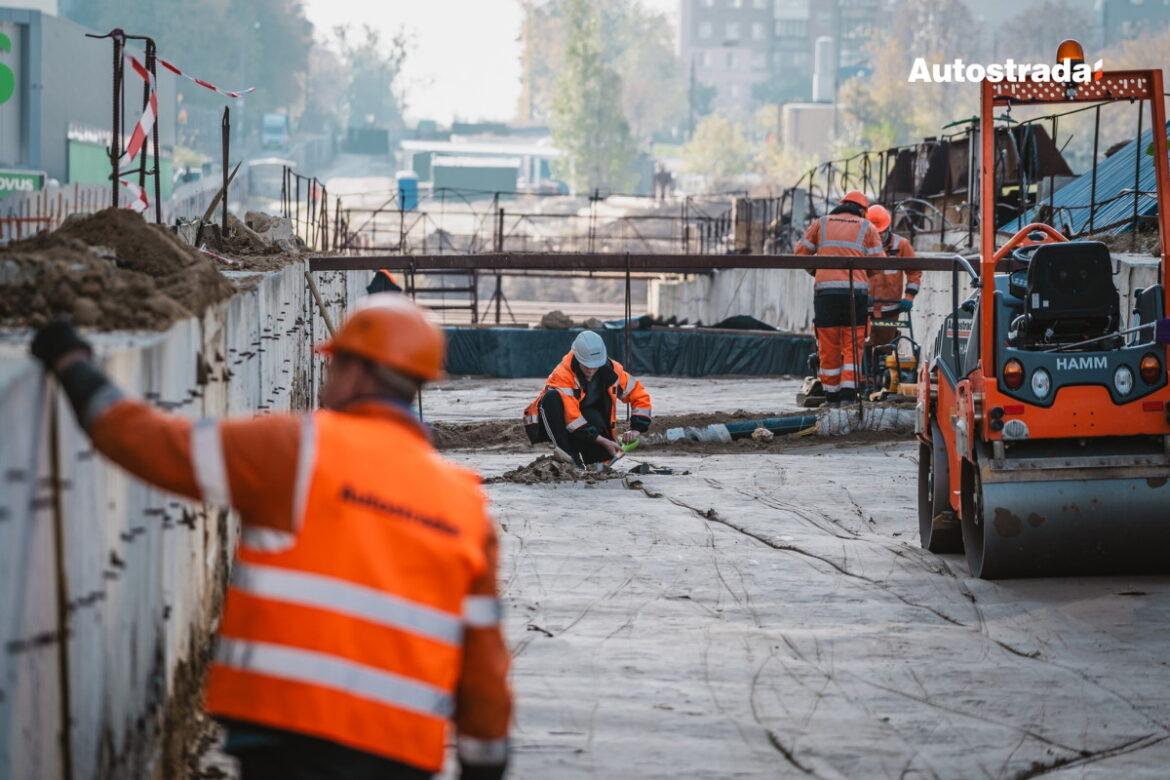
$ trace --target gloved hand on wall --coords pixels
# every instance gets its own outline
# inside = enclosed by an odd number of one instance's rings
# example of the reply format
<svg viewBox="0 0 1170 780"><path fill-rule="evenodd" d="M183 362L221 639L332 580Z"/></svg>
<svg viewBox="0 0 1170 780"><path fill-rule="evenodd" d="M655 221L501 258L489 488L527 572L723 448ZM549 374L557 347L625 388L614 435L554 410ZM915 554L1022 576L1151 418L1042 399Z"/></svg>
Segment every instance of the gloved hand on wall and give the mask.
<svg viewBox="0 0 1170 780"><path fill-rule="evenodd" d="M69 321L62 319L55 319L37 330L30 347L30 352L51 372L56 372L65 367L60 365L61 359L75 352L82 352L92 355L92 347L77 331Z"/></svg>

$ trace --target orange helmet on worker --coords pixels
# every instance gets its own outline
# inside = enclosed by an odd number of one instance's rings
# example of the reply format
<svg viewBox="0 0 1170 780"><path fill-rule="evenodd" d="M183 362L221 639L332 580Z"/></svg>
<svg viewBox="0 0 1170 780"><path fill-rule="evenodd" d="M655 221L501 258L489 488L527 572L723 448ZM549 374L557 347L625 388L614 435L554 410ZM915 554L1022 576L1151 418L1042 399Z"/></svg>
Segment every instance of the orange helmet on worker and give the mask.
<svg viewBox="0 0 1170 780"><path fill-rule="evenodd" d="M206 708L228 727L226 750L240 758L244 777L269 776L296 754L325 765L344 755L344 765L333 767L340 775L362 777L428 776L442 770L449 721L455 721L458 759L478 777L502 777L507 758L511 697L506 677L510 658L501 633L497 573L498 540L477 475L440 457L409 404L424 382L442 376L444 336L415 303L400 295L382 294L367 298L319 350L331 358L320 411L196 422L123 395L92 360L92 350L70 325L58 321L38 331L31 350L58 378L98 451L148 483L189 498L238 511L242 528L206 689Z"/></svg>
<svg viewBox="0 0 1170 780"><path fill-rule="evenodd" d="M869 304L869 279L872 273L860 269L834 268L809 271L814 277L814 323L818 341L819 377L828 404L833 405L856 397ZM861 191L853 190L844 194L837 206L828 214L813 220L796 246L795 253L801 255L871 258L880 256L883 252L880 234L866 217L869 200Z"/></svg>

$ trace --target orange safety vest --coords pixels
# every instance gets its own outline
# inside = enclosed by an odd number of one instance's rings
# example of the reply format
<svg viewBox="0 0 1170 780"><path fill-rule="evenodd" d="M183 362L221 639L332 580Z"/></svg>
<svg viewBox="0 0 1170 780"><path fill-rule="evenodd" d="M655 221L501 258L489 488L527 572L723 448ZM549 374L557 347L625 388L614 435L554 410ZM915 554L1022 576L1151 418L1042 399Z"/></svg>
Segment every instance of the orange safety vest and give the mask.
<svg viewBox="0 0 1170 780"><path fill-rule="evenodd" d="M462 661L463 627L490 623L499 618L496 598L469 595L471 585L488 567L483 550L491 527L476 475L440 459L422 436L398 422L321 410L312 415L316 446L302 445L301 464L308 481L300 530L289 548L270 551L241 544L234 567L207 690L207 707L216 715L321 738L434 772L442 769L446 725L453 710ZM387 475L393 475L394 490L387 490Z"/></svg>
<svg viewBox="0 0 1170 780"><path fill-rule="evenodd" d="M525 424L539 423L540 401L549 389L557 390L562 396L566 427L570 433L583 427L588 423L580 411L580 402L584 399L586 390L580 386L577 376L572 367L573 355L571 351L562 360L550 375L540 393L529 405L524 412ZM613 439L616 431L618 400L632 405L632 416L647 418L647 424L652 415L651 397L639 380L628 373L619 362L610 359L609 364L615 375L615 381L607 387L610 398L610 430L602 433ZM598 371L606 371L604 366Z"/></svg>
<svg viewBox="0 0 1170 780"><path fill-rule="evenodd" d="M803 237L797 244L795 254L800 255L866 257L881 256L883 252L880 236L868 220L852 214L842 213L822 216L810 224ZM850 273L847 269L816 269L815 274L814 289L815 293L830 292L848 292L851 286ZM864 294L868 293L868 271L855 269L852 273L852 287L856 293Z"/></svg>
<svg viewBox="0 0 1170 780"><path fill-rule="evenodd" d="M902 299L913 299L919 292L922 272L917 270L904 271L895 267L874 274L869 281L870 296L874 304L873 312L874 316L880 318L885 314L898 310L898 301ZM891 257L910 258L916 256L912 244L907 238L891 233L891 243L886 253Z"/></svg>

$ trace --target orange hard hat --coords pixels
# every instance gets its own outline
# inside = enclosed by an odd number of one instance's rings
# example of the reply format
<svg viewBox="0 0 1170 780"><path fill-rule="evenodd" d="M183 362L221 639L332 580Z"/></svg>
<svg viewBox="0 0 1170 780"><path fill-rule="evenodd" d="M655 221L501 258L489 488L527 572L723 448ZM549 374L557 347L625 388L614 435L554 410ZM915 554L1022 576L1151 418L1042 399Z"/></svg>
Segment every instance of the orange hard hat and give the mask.
<svg viewBox="0 0 1170 780"><path fill-rule="evenodd" d="M849 202L857 205L864 209L868 208L869 202L867 198L862 192L855 190L850 190L844 196L841 202Z"/></svg>
<svg viewBox="0 0 1170 780"><path fill-rule="evenodd" d="M880 205L876 204L869 207L866 214L867 220L872 223L879 233L885 232L891 226L891 216L887 209Z"/></svg>
<svg viewBox="0 0 1170 780"><path fill-rule="evenodd" d="M401 294L391 293L379 293L365 297L329 341L318 346L317 351L328 356L340 352L365 358L375 364L388 367L415 378L427 381L442 378L445 349L445 339L440 329L429 320L423 309Z"/></svg>

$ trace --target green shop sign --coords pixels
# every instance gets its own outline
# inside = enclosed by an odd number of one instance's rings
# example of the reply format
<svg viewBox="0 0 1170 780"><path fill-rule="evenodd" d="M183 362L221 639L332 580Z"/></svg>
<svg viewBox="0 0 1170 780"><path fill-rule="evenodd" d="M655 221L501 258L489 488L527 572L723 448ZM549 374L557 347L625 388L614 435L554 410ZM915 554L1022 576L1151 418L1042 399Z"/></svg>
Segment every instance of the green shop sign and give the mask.
<svg viewBox="0 0 1170 780"><path fill-rule="evenodd" d="M14 95L16 84L14 71L7 65L0 61L0 104L6 103ZM0 54L6 54L11 52L12 46L10 39L4 34L0 32Z"/></svg>
<svg viewBox="0 0 1170 780"><path fill-rule="evenodd" d="M0 197L20 193L40 191L44 188L46 177L45 172L0 169Z"/></svg>

